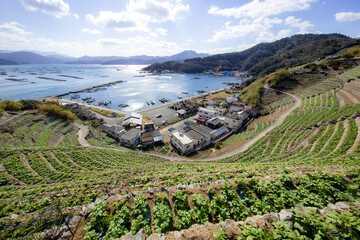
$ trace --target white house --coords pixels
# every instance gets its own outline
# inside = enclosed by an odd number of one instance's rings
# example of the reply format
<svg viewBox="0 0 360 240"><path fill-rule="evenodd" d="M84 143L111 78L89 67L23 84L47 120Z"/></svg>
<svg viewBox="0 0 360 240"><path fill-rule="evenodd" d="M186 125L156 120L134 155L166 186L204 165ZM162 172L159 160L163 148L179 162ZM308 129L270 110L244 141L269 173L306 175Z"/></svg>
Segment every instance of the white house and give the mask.
<svg viewBox="0 0 360 240"><path fill-rule="evenodd" d="M140 126L142 127L143 118L142 115L134 112L132 112L128 114L124 117L123 123L122 121L122 126L127 127L135 127Z"/></svg>
<svg viewBox="0 0 360 240"><path fill-rule="evenodd" d="M170 135L170 141L171 145L175 148L180 152L186 154L193 152L194 141L191 139L184 133L177 131L172 131Z"/></svg>
<svg viewBox="0 0 360 240"><path fill-rule="evenodd" d="M223 116L225 109L219 108L209 108L199 107L198 110L198 114L199 118L205 119L207 120L215 117L216 116Z"/></svg>
<svg viewBox="0 0 360 240"><path fill-rule="evenodd" d="M225 126L231 129L235 132L239 131L245 120L249 117L249 113L247 111L243 111L241 112L225 114Z"/></svg>

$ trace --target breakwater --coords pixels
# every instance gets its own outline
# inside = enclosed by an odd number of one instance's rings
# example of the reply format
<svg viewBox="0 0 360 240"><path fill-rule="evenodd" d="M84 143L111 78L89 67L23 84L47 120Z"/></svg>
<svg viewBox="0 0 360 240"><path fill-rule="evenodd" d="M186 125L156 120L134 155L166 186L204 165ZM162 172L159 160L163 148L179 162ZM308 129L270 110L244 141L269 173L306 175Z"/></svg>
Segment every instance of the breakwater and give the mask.
<svg viewBox="0 0 360 240"><path fill-rule="evenodd" d="M60 97L65 96L71 94L86 92L96 92L100 90L104 90L105 87L113 86L114 85L125 82L124 80L117 80L119 81L115 81L98 85L93 86L86 88L81 89L79 90L69 91L69 92L57 95L54 96L56 97Z"/></svg>

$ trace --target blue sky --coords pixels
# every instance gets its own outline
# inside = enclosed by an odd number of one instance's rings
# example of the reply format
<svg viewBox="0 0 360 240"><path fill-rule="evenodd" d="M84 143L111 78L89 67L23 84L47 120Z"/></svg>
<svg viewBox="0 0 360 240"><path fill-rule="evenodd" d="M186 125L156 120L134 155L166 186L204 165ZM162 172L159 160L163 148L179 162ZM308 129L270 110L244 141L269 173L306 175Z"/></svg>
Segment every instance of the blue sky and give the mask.
<svg viewBox="0 0 360 240"><path fill-rule="evenodd" d="M360 37L360 0L354 0L236 0L85 0L0 0L0 50L33 50L47 52L56 52L77 57L85 55L96 56L110 56L157 55L161 56L175 54L184 50L193 50L210 54L240 51L262 42L270 42L285 37L300 33L341 33L351 37Z"/></svg>

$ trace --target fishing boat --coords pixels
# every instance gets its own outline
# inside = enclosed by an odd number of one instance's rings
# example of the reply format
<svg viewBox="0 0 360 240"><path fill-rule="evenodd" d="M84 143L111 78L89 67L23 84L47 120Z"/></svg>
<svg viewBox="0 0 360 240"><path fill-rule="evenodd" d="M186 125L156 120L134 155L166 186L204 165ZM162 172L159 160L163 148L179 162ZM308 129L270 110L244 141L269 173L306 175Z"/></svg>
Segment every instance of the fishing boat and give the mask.
<svg viewBox="0 0 360 240"><path fill-rule="evenodd" d="M199 93L204 93L206 91L204 90L200 89L196 91Z"/></svg>
<svg viewBox="0 0 360 240"><path fill-rule="evenodd" d="M76 99L80 98L80 95L74 95L70 97L72 98L70 99Z"/></svg>
<svg viewBox="0 0 360 240"><path fill-rule="evenodd" d="M167 98L160 98L159 101L163 103L168 102L171 100Z"/></svg>
<svg viewBox="0 0 360 240"><path fill-rule="evenodd" d="M147 102L147 105L151 105L150 104L147 100L146 104Z"/></svg>
<svg viewBox="0 0 360 240"><path fill-rule="evenodd" d="M154 105L155 104L151 99L150 101L151 105Z"/></svg>
<svg viewBox="0 0 360 240"><path fill-rule="evenodd" d="M180 93L184 94L188 94L188 92L187 91L183 91Z"/></svg>
<svg viewBox="0 0 360 240"><path fill-rule="evenodd" d="M111 104L111 101L102 101L97 104L101 105L106 105Z"/></svg>
<svg viewBox="0 0 360 240"><path fill-rule="evenodd" d="M182 96L177 96L178 99L182 99Z"/></svg>
<svg viewBox="0 0 360 240"><path fill-rule="evenodd" d="M90 97L83 97L82 100L85 101L90 100L92 98Z"/></svg>
<svg viewBox="0 0 360 240"><path fill-rule="evenodd" d="M126 104L120 104L117 106L122 107L126 107L130 105Z"/></svg>

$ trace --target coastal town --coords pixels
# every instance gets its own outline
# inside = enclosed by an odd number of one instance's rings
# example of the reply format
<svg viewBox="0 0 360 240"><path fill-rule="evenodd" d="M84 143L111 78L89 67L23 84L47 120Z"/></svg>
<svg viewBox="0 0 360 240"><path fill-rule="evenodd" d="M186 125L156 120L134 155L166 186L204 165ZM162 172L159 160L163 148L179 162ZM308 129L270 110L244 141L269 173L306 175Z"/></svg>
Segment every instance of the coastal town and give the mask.
<svg viewBox="0 0 360 240"><path fill-rule="evenodd" d="M157 146L170 145L178 155L188 155L200 150L212 147L217 143L222 141L230 136L243 130L253 119L259 115L259 111L254 106L248 106L240 100L236 90L236 86L232 86L224 89L199 94L199 95L166 103L149 108L134 112L126 112L108 108L95 111L96 108L88 103L82 103L72 100L71 101L57 97L47 99L53 101L55 100L74 112L83 120L102 120L98 128L116 141L120 145L132 149L144 150L145 151L150 150ZM103 115L104 110L113 114L107 117Z"/></svg>

